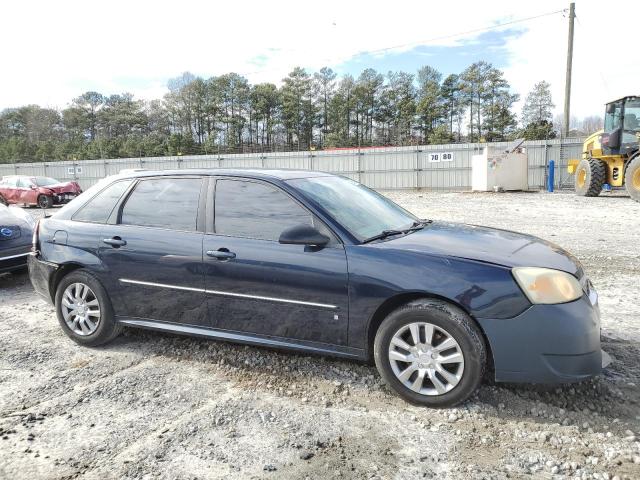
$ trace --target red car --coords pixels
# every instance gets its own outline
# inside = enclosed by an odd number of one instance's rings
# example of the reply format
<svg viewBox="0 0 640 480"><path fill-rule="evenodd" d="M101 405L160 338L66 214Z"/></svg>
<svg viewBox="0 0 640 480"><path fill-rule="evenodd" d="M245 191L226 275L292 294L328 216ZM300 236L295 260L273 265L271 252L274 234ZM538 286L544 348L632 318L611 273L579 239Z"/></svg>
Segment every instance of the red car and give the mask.
<svg viewBox="0 0 640 480"><path fill-rule="evenodd" d="M48 208L52 206L67 203L77 196L82 192L80 185L76 181L66 182L61 182L53 178L37 176L22 176L15 175L11 176L4 176L0 181L0 203L9 204L13 204L36 205L42 208Z"/></svg>

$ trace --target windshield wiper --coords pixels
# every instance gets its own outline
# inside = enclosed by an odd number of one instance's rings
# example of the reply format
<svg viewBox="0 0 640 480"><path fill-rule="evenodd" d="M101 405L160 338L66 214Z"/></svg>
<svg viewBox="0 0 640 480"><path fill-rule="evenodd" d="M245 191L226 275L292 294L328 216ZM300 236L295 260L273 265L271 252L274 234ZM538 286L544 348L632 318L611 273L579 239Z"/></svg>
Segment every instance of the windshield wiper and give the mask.
<svg viewBox="0 0 640 480"><path fill-rule="evenodd" d="M363 244L371 242L377 240L386 238L390 236L404 234L405 232L404 230L400 230L391 229L387 230L384 230L378 234L377 234L362 241Z"/></svg>
<svg viewBox="0 0 640 480"><path fill-rule="evenodd" d="M431 220L415 220L410 227L402 229L392 229L384 230L378 234L371 237L367 238L360 243L364 243L363 244L382 239L392 236L397 235L401 235L420 230L433 221Z"/></svg>

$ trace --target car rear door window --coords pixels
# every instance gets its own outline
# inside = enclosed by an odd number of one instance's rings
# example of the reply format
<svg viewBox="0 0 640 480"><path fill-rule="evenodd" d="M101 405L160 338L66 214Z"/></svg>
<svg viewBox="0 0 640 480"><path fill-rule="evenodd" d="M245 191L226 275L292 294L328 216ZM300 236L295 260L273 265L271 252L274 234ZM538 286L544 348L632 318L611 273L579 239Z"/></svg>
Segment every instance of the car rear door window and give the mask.
<svg viewBox="0 0 640 480"><path fill-rule="evenodd" d="M30 179L24 178L20 178L17 182L17 186L23 188L30 188L33 184Z"/></svg>
<svg viewBox="0 0 640 480"><path fill-rule="evenodd" d="M215 229L217 234L266 240L278 240L283 230L293 226L302 224L313 225L312 215L281 190L261 183L238 180L218 180L216 184L215 205Z"/></svg>
<svg viewBox="0 0 640 480"><path fill-rule="evenodd" d="M110 215L118 201L131 184L132 180L121 180L110 185L101 191L79 210L72 218L76 221L98 223L106 223Z"/></svg>
<svg viewBox="0 0 640 480"><path fill-rule="evenodd" d="M123 224L162 228L185 231L196 231L199 198L202 182L201 178L156 178L143 180L137 184L123 206L120 223Z"/></svg>

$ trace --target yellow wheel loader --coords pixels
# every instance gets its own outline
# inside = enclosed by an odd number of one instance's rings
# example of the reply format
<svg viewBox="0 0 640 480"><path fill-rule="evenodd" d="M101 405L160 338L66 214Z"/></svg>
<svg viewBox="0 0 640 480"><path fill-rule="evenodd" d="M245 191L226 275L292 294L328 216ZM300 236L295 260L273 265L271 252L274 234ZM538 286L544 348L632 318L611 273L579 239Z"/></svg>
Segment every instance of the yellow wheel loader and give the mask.
<svg viewBox="0 0 640 480"><path fill-rule="evenodd" d="M597 196L602 190L604 184L608 184L612 187L620 187L624 186L633 200L640 202L640 96L627 96L606 105L604 128L588 137L584 143L582 156L582 160L574 159L568 161L568 172L575 175L575 191L578 195L587 196Z"/></svg>

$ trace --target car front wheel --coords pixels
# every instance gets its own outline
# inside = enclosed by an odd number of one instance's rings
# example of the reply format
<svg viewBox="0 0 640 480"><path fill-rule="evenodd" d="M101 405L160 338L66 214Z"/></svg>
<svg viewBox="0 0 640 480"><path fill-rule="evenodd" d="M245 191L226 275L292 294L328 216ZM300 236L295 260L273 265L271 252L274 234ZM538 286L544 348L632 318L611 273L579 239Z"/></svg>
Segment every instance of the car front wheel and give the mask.
<svg viewBox="0 0 640 480"><path fill-rule="evenodd" d="M61 280L56 289L55 304L58 320L65 334L78 343L87 346L97 346L108 342L114 338L120 333L122 328L115 320L111 303L103 286L92 274L80 268L70 273Z"/></svg>
<svg viewBox="0 0 640 480"><path fill-rule="evenodd" d="M42 195L39 195L37 200L39 208L51 208L53 204L53 198L49 196L40 194Z"/></svg>
<svg viewBox="0 0 640 480"><path fill-rule="evenodd" d="M443 301L432 299L422 299L407 304L391 313L382 323L375 337L374 350L375 363L383 379L402 397L412 403L433 407L450 407L466 400L477 388L483 376L486 360L486 349L481 332L472 319L462 310Z"/></svg>

